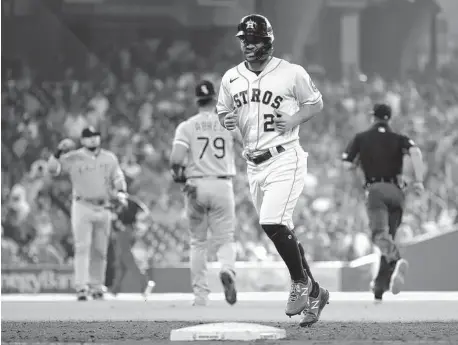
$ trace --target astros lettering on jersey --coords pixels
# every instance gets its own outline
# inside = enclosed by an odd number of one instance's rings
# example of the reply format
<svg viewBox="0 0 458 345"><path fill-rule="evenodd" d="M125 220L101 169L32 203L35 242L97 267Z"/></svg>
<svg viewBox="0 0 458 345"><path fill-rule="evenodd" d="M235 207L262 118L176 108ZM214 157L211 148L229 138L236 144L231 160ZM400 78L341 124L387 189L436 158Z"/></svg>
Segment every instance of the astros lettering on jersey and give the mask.
<svg viewBox="0 0 458 345"><path fill-rule="evenodd" d="M274 124L275 115L277 110L292 116L303 106L318 104L323 97L303 67L278 58L272 57L263 71L258 75L246 68L245 61L227 71L223 77L217 105L218 115L235 111L238 115L238 126L242 134L245 151L250 152L262 151L278 145L283 145L299 139L299 126L287 133L281 134L275 131Z"/></svg>
<svg viewBox="0 0 458 345"><path fill-rule="evenodd" d="M222 127L215 113L206 112L202 112L181 123L177 128L175 138L173 143L183 145L189 149L186 171L186 178L201 176L234 176L236 172L234 157L234 139L233 134Z"/></svg>

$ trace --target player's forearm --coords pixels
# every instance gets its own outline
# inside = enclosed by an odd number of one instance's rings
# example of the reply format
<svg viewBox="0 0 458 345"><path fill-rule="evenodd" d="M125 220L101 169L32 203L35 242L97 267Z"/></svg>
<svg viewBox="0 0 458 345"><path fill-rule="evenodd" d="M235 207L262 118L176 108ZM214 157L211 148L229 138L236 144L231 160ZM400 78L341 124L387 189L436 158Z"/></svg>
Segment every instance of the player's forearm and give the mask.
<svg viewBox="0 0 458 345"><path fill-rule="evenodd" d="M126 192L127 190L127 184L125 180L124 176L118 176L113 182L114 187L117 192Z"/></svg>
<svg viewBox="0 0 458 345"><path fill-rule="evenodd" d="M411 156L412 165L416 182L423 182L425 167L423 162L421 150L417 147L413 147L409 150L410 158Z"/></svg>
<svg viewBox="0 0 458 345"><path fill-rule="evenodd" d="M323 101L321 100L315 104L311 105L306 105L301 108L293 117L295 121L295 126L302 124L309 121L310 120L323 109Z"/></svg>
<svg viewBox="0 0 458 345"><path fill-rule="evenodd" d="M221 126L225 128L224 121L224 119L227 114L228 113L219 113L218 115L218 119L221 125Z"/></svg>
<svg viewBox="0 0 458 345"><path fill-rule="evenodd" d="M47 164L48 169L48 172L53 176L57 176L60 174L61 170L61 164L57 158L53 155L52 154L48 160L48 166Z"/></svg>
<svg viewBox="0 0 458 345"><path fill-rule="evenodd" d="M169 159L169 168L173 168L175 166L184 166L185 158L186 157L181 157L181 155L173 149Z"/></svg>

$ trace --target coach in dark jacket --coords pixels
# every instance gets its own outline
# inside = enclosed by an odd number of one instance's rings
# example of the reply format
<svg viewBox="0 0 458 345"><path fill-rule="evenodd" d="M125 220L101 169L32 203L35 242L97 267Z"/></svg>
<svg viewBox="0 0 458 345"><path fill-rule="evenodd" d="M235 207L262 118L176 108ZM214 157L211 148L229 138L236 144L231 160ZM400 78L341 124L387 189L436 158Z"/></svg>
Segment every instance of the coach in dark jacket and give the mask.
<svg viewBox="0 0 458 345"><path fill-rule="evenodd" d="M384 292L390 289L395 294L399 293L404 281L408 266L407 260L402 259L394 240L398 228L401 223L405 198L404 191L406 186L402 178L404 155L409 155L413 165L414 181L411 186L417 196L424 191L423 183L424 169L421 151L411 139L404 135L396 133L392 130L389 124L391 117L391 108L385 104L375 104L372 115L374 124L367 130L356 135L351 141L342 156L344 164L349 170L360 166L364 174L365 182L367 208L373 244L380 248L381 256L379 271L372 284L375 300L381 300Z"/></svg>

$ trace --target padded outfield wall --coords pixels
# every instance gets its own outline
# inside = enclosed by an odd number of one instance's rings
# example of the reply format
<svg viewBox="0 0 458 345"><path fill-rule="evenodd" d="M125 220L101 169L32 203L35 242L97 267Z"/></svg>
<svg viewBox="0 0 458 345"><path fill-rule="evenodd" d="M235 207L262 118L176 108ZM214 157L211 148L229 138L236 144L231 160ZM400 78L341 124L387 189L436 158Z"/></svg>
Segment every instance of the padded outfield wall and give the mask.
<svg viewBox="0 0 458 345"><path fill-rule="evenodd" d="M409 274L406 283L405 290L412 291L458 291L458 276L456 266L458 262L458 230L437 236L419 238L402 249L404 257L411 263ZM67 293L73 291L73 275L71 266L36 266L15 267L2 266L2 293ZM317 262L312 265L312 269L317 280L331 291L367 291L372 276L373 264L377 259L377 255L373 254L348 263L338 262ZM237 262L237 268L238 291L288 291L290 283L287 270L282 262ZM162 293L170 292L181 293L191 292L189 268L185 265L172 267L154 268L148 273L156 283L155 292ZM143 288L139 278L130 273L123 279L122 292L140 292ZM218 277L219 268L217 264L209 264L209 284L212 292L221 292L221 286Z"/></svg>

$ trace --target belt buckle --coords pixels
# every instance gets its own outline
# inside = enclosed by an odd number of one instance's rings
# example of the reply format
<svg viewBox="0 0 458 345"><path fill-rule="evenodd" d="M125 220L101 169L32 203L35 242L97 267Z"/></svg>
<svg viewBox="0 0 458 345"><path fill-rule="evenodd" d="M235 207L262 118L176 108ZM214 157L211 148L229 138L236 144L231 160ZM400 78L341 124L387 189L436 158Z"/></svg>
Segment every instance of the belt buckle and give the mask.
<svg viewBox="0 0 458 345"><path fill-rule="evenodd" d="M266 160L264 159L263 158L263 157L265 153L262 153L252 157L252 162L255 164L260 164ZM258 161L259 159L263 161L259 162Z"/></svg>

